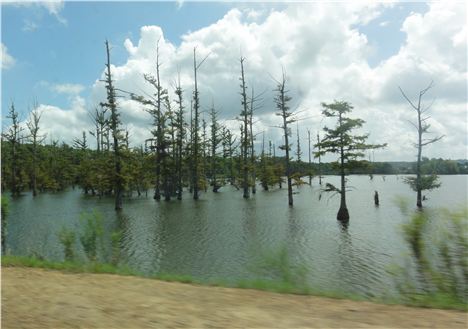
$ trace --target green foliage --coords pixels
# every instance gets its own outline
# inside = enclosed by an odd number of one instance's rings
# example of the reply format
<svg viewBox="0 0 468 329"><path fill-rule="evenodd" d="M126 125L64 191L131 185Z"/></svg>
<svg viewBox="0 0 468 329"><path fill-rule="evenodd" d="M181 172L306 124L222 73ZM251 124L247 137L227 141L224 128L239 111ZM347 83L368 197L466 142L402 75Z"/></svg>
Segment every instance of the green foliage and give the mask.
<svg viewBox="0 0 468 329"><path fill-rule="evenodd" d="M75 232L63 228L58 234L59 241L60 241L64 249L65 261L73 261L75 257L74 251L75 239L76 237Z"/></svg>
<svg viewBox="0 0 468 329"><path fill-rule="evenodd" d="M442 185L441 184L438 180L438 176L433 174L434 175L422 175L419 180L419 185L417 177L406 177L404 178L404 182L406 183L410 186L413 191L417 191L419 190L423 191L425 190L429 190L429 191L440 187Z"/></svg>
<svg viewBox="0 0 468 329"><path fill-rule="evenodd" d="M90 213L81 213L80 219L84 226L84 230L80 237L80 241L87 256L90 261L96 261L97 255L98 243L102 246L103 226L103 219L102 214L94 210Z"/></svg>
<svg viewBox="0 0 468 329"><path fill-rule="evenodd" d="M358 159L365 156L364 150L381 148L387 144L377 145L365 143L369 135L356 135L352 134L353 131L362 127L365 121L361 119L354 119L344 116L353 110L353 106L347 102L343 101L336 101L331 104L322 103L323 110L322 113L325 117L336 118L338 123L335 128L323 127L326 134L322 141L314 146L320 148L320 152L315 152L315 157L322 156L328 153L334 153L339 155L339 159L336 163L338 167L349 170L358 166L365 166L367 162L358 161Z"/></svg>
<svg viewBox="0 0 468 329"><path fill-rule="evenodd" d="M439 211L433 219L427 212L419 211L412 216L409 222L403 225L403 235L410 250L415 265L413 274L410 266L406 266L394 271L397 287L405 302L417 305L428 305L437 307L450 306L457 308L466 308L468 297L468 208L457 211Z"/></svg>
<svg viewBox="0 0 468 329"><path fill-rule="evenodd" d="M120 246L122 238L122 234L123 235L121 230L116 231L112 232L111 237L111 246L112 250L111 259L111 264L115 265L118 263L120 256Z"/></svg>
<svg viewBox="0 0 468 329"><path fill-rule="evenodd" d="M2 266L22 266L36 268L43 268L78 273L103 273L125 275L141 275L137 272L132 270L127 267L117 267L110 264L91 262L93 263L82 263L74 261L56 262L46 260L33 257L9 256L4 256L1 260Z"/></svg>
<svg viewBox="0 0 468 329"><path fill-rule="evenodd" d="M334 164L339 168L339 172L341 177L341 185L339 189L332 186L333 188L329 186L323 191L330 191L341 195L340 207L337 216L338 220L346 221L349 220L349 214L346 205L346 184L345 175L349 174L349 170L357 167L366 166L367 161L359 161L359 159L365 156L364 150L380 148L386 146L386 144L379 145L371 144L367 144L368 134L360 135L353 134L354 130L361 128L365 121L361 119L354 119L344 116L354 108L348 102L342 101L336 101L331 104L322 103L323 110L322 112L325 117L334 118L338 120L335 128L324 127L325 137L314 146L320 150L315 153L315 157L320 157L328 153L338 154L338 159Z"/></svg>
<svg viewBox="0 0 468 329"><path fill-rule="evenodd" d="M310 290L306 280L307 270L304 266L292 264L290 256L286 247L284 246L279 249L269 253L264 254L258 262L254 265L253 270L255 272L263 278L267 277L268 279L262 279L251 281L241 281L241 285L244 284L244 288L253 283L257 287L261 286L273 288L274 291L283 292L306 293Z"/></svg>

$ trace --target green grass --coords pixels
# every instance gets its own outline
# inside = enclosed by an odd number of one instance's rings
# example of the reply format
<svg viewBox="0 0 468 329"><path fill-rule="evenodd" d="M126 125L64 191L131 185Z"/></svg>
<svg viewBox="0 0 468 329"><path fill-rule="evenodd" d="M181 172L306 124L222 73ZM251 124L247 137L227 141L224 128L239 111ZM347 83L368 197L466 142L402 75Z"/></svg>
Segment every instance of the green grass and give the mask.
<svg viewBox="0 0 468 329"><path fill-rule="evenodd" d="M118 267L110 264L94 263L96 262L88 263L81 263L69 261L61 262L57 262L40 259L33 257L12 256L8 255L9 256L2 256L1 263L3 267L13 267L17 266L50 269L76 273L104 273L111 274L140 276L140 274L127 267Z"/></svg>
<svg viewBox="0 0 468 329"><path fill-rule="evenodd" d="M171 282L187 283L201 285L228 287L246 289L252 289L280 293L306 295L310 295L338 299L347 299L357 301L368 301L386 304L401 304L409 306L448 309L453 309L467 311L467 305L455 301L446 295L416 296L409 301L382 299L367 299L362 296L337 292L326 292L314 290L307 286L299 286L289 282L259 279L255 280L240 280L236 282L230 283L224 280L212 280L207 282L192 277L188 275L181 275L165 273L161 273L156 275L146 276L127 267L116 266L111 264L105 264L92 262L88 263L68 262L56 262L44 260L32 257L10 256L2 256L1 263L3 267L27 267L48 269L74 273L100 273L142 277Z"/></svg>

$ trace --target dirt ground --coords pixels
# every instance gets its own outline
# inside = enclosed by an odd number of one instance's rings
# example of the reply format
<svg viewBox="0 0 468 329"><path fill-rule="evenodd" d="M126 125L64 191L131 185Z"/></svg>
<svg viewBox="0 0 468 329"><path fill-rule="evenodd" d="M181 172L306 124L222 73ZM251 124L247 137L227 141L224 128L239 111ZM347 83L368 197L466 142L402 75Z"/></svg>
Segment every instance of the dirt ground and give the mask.
<svg viewBox="0 0 468 329"><path fill-rule="evenodd" d="M448 328L467 328L468 322L467 313L452 311L381 305L368 302L359 302L308 296L287 295L251 290L199 286L140 278L101 274L72 274L55 271L16 267L2 268L2 328L194 328Z"/></svg>

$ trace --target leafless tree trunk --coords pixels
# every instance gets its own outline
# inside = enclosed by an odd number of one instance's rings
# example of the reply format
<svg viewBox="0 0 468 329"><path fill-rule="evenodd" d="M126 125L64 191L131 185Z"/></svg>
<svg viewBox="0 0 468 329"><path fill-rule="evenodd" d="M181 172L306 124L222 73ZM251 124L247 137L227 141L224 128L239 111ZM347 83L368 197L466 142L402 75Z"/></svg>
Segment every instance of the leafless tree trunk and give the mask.
<svg viewBox="0 0 468 329"><path fill-rule="evenodd" d="M241 93L242 101L241 99L242 109L241 115L243 122L243 127L242 129L243 133L241 142L242 146L242 156L243 164L242 162L243 184L243 198L250 198L249 191L249 173L248 160L249 138L248 130L249 126L249 111L248 107L246 90L247 88L245 81L244 68L244 64L245 58L241 57L240 59L241 69L241 75L240 79L241 83Z"/></svg>
<svg viewBox="0 0 468 329"><path fill-rule="evenodd" d="M411 101L399 86L399 89L403 96L411 106L417 113L417 124L410 122L416 129L418 134L418 141L415 145L417 149L416 179L414 180L410 179L406 181L416 190L417 196L417 207L422 209L422 190L428 189L429 190L441 186L436 181L437 177L435 176L425 179L421 173L421 164L422 150L424 146L434 143L445 136L440 136L429 139L424 139L423 135L428 132L430 125L426 121L431 117L422 115L428 111L432 104L424 108L422 106L422 99L424 95L434 85L432 80L431 83L424 89L419 92L417 106Z"/></svg>
<svg viewBox="0 0 468 329"><path fill-rule="evenodd" d="M45 135L39 135L39 129L40 129L39 125L42 113L38 109L37 103L35 103L32 111L30 114L30 118L28 122L27 121L27 126L29 130L30 136L29 135L32 145L32 188L33 196L37 196L37 146L43 142L46 137Z"/></svg>

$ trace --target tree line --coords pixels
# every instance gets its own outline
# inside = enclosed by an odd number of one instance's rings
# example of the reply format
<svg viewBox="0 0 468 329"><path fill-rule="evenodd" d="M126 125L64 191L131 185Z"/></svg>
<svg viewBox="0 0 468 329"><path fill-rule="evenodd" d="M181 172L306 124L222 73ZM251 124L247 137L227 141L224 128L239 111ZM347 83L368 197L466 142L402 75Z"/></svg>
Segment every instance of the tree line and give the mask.
<svg viewBox="0 0 468 329"><path fill-rule="evenodd" d="M254 116L261 95L255 95L253 86L246 85L245 57L240 57L239 92L240 96L239 131L233 131L219 121L215 103L211 105L209 121L201 116L198 74L209 55L199 61L195 47L193 51L193 66L194 88L191 95L187 95L180 85L180 76L172 90L164 86L160 78L159 41L156 47L155 74L144 74L144 81L152 87L152 92L143 94L116 89L112 74L109 44L106 40L106 57L104 81L107 97L90 114L93 125L70 145L56 141L45 144L46 136L40 128L41 113L36 103L25 125L20 121L15 107L12 103L7 117L12 123L2 134L2 191L9 189L14 197L30 188L34 196L43 191L60 191L70 186L81 188L85 194L100 196L111 195L115 196L115 210L121 210L123 195L146 194L152 189L154 200L182 199L184 190L188 191L193 199L198 199L201 192L210 189L216 193L225 185L231 185L242 191L244 199L256 193L257 182L265 190L286 185L288 192L288 205L293 206L293 186L297 186L312 182L312 177L317 175L321 185L322 174L339 174L341 179L338 187L327 183L323 191L340 194L341 204L337 218L346 222L349 218L346 203L346 175L353 173L388 173L388 166L364 160L367 151L383 147L387 144L367 144L368 134L354 134L355 130L361 128L366 121L348 117L354 106L345 101L322 103L322 115L337 121L334 127L324 127L322 139L318 133L313 143L308 129L309 162L303 162L297 113L290 107L291 99L284 70L280 80L276 80L275 97L276 115L280 117L278 128L282 130L283 144L277 146L262 135L260 154L255 153L254 142L258 136L253 134ZM137 147L130 147L129 131L123 129L118 99L124 96L140 104L151 117L151 137ZM419 105L415 106L403 92L404 96L418 113L418 159L416 163L416 177L406 180L418 193L418 208L421 190L434 188L439 186L435 174L423 175L421 160L421 147L441 139L422 140L422 136L429 128L421 114L421 98L432 85L419 95ZM338 160L332 163L321 163L321 157L327 153L336 154ZM296 156L293 160L292 126L296 122ZM96 148L90 148L88 137L95 139ZM285 152L285 156L276 156L276 148ZM319 163L312 163L312 153Z"/></svg>

